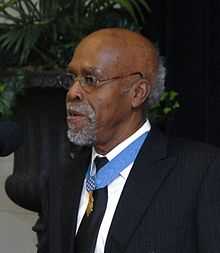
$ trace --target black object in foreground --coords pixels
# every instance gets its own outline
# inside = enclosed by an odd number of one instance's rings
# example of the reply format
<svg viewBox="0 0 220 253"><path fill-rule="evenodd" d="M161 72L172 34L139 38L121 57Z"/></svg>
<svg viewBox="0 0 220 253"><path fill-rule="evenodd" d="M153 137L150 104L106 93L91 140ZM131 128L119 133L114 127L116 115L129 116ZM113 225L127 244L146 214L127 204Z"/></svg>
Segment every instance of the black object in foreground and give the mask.
<svg viewBox="0 0 220 253"><path fill-rule="evenodd" d="M23 135L21 130L15 122L9 121L0 121L0 156L7 156L12 153L22 144L23 140Z"/></svg>

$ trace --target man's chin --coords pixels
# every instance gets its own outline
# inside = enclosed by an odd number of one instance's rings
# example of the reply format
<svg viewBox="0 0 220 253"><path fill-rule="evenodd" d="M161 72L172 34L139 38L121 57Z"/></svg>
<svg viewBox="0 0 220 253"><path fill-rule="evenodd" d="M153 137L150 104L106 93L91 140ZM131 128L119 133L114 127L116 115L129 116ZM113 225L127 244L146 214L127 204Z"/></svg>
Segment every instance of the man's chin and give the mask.
<svg viewBox="0 0 220 253"><path fill-rule="evenodd" d="M90 134L89 134L81 128L80 130L76 129L72 130L74 129L69 128L67 131L67 136L70 142L76 145L83 146L90 146L94 144L95 142L95 136Z"/></svg>

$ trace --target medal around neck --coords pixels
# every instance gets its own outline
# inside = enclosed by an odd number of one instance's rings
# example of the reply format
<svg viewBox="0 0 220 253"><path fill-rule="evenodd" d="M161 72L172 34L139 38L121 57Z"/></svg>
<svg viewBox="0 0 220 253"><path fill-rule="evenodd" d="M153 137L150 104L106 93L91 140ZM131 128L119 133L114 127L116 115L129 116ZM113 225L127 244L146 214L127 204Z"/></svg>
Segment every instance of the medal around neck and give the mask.
<svg viewBox="0 0 220 253"><path fill-rule="evenodd" d="M86 209L86 213L87 217L92 213L94 204L93 192L91 190L89 193L88 191L89 199L88 204Z"/></svg>
<svg viewBox="0 0 220 253"><path fill-rule="evenodd" d="M86 178L86 189L89 195L89 200L88 205L86 211L87 216L89 216L93 210L93 206L94 202L93 193L94 190L103 188L108 185L118 177L121 171L122 171L129 165L133 162L134 162L137 156L139 151L145 140L148 134L148 132L146 132L143 134L135 140L123 150L114 158L105 165L99 170L97 174L92 176L90 173L91 172L90 167L87 171Z"/></svg>
<svg viewBox="0 0 220 253"><path fill-rule="evenodd" d="M96 189L95 176L91 176L87 178L86 183L86 189L88 193L89 197L88 206L87 204L86 213L87 217L92 213L94 204L93 191Z"/></svg>

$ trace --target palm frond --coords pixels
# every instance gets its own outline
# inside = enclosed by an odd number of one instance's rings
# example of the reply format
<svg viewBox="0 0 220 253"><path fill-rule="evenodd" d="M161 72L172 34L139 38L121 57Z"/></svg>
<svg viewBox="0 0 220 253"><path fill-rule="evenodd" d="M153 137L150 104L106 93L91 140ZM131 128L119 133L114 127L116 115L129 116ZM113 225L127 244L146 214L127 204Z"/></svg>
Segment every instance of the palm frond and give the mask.
<svg viewBox="0 0 220 253"><path fill-rule="evenodd" d="M140 6L137 2L136 0L130 0L132 3L134 7L139 15L142 22L144 22L144 14L143 14Z"/></svg>
<svg viewBox="0 0 220 253"><path fill-rule="evenodd" d="M117 3L122 7L128 11L128 12L132 17L135 21L137 24L137 17L136 17L134 9L131 3L129 2L131 1L123 0L115 0L116 4Z"/></svg>
<svg viewBox="0 0 220 253"><path fill-rule="evenodd" d="M106 27L124 27L133 30L140 30L145 18L142 10L151 11L146 0L41 0L37 1L33 0L2 0L3 3L0 4L0 17L3 17L5 21L0 22L0 30L4 33L0 35L0 47L9 50L18 55L19 60L19 64L33 63L38 61L45 65L45 61L52 63L66 62L61 60L62 57L68 57L72 50L70 45L74 45L84 36L98 29ZM33 56L36 58L31 58Z"/></svg>
<svg viewBox="0 0 220 253"><path fill-rule="evenodd" d="M0 11L4 11L4 10L17 2L17 0L9 0L9 1L1 3L0 4Z"/></svg>
<svg viewBox="0 0 220 253"><path fill-rule="evenodd" d="M151 9L149 5L146 1L147 0L137 0L139 3L143 5L146 10L146 11L150 13L151 11Z"/></svg>

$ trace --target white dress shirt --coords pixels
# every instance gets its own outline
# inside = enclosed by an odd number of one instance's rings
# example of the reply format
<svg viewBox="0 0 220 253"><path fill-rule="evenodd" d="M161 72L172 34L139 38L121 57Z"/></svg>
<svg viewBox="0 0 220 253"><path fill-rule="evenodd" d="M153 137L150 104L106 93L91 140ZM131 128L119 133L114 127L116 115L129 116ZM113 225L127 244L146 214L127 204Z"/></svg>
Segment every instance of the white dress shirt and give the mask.
<svg viewBox="0 0 220 253"><path fill-rule="evenodd" d="M104 253L105 244L110 226L119 200L120 196L129 174L131 169L133 165L133 161L132 163L128 165L125 169L121 171L119 176L108 185L108 200L106 209L99 231L96 244L95 253ZM151 126L148 119L137 131L115 147L108 153L104 156L110 161L131 143L140 136L144 133L150 131ZM77 223L76 234L78 229L86 210L88 203L88 193L86 190L86 180L84 180L84 185L82 190L81 197L78 214ZM96 152L94 147L92 151L91 164L91 168L92 174L95 174L94 160L97 155L102 156Z"/></svg>

